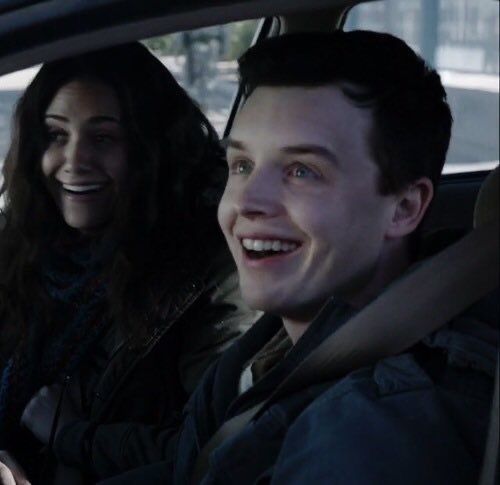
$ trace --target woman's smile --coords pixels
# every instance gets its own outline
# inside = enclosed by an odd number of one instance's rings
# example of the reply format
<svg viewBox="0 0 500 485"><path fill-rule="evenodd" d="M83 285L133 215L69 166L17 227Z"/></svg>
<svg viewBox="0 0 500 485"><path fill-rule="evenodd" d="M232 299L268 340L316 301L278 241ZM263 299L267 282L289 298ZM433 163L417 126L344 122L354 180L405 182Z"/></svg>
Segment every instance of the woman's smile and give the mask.
<svg viewBox="0 0 500 485"><path fill-rule="evenodd" d="M48 144L42 159L42 169L50 192L60 210L66 224L82 232L94 231L111 221L117 197L123 189L127 173L127 148L121 120L121 110L114 90L101 82L88 80L80 81L76 80L64 85L56 94L46 111L45 116Z"/></svg>

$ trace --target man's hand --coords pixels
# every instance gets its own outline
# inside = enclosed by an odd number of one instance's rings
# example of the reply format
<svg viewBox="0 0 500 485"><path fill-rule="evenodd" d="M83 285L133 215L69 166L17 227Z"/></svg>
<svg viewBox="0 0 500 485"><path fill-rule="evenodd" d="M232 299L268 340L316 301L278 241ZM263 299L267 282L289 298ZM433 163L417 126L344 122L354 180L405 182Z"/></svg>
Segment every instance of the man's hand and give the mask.
<svg viewBox="0 0 500 485"><path fill-rule="evenodd" d="M62 390L61 385L56 384L43 387L31 400L26 407L21 418L21 423L29 429L35 436L40 441L44 444L48 444L54 420L55 414ZM56 434L66 424L79 418L72 401L66 392L62 405L57 425Z"/></svg>
<svg viewBox="0 0 500 485"><path fill-rule="evenodd" d="M6 451L0 449L0 485L30 485L30 483L26 476L25 472L22 468L10 454Z"/></svg>

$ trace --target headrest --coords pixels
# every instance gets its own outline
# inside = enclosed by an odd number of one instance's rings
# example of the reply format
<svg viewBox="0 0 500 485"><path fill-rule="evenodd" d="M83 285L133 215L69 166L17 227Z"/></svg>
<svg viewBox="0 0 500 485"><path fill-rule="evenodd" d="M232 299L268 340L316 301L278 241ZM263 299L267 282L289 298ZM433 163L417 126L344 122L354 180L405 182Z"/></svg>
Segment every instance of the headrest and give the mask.
<svg viewBox="0 0 500 485"><path fill-rule="evenodd" d="M497 166L485 179L482 184L476 200L473 223L474 227L482 226L490 222L499 222L499 166Z"/></svg>

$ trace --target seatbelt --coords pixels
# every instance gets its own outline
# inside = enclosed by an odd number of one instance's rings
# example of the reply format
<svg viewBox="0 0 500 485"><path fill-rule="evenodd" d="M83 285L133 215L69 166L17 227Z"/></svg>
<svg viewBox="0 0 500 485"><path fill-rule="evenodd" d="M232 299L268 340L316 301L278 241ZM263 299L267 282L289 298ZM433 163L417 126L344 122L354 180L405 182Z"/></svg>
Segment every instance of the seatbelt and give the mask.
<svg viewBox="0 0 500 485"><path fill-rule="evenodd" d="M310 385L339 378L356 369L373 364L383 358L403 352L439 328L497 287L499 282L499 246L498 221L476 228L457 242L426 261L412 271L395 282L384 292L320 344L275 390L268 399L225 422L206 444L198 456L192 478L193 485L199 483L208 471L210 453L227 439L239 432L262 411L284 394L290 394Z"/></svg>
<svg viewBox="0 0 500 485"><path fill-rule="evenodd" d="M497 352L497 363L495 379L495 389L492 404L489 430L485 450L481 476L479 482L480 485L497 485L500 483L498 466L499 454L499 437L500 433L499 414L500 410L499 393L499 383L500 365L499 356Z"/></svg>

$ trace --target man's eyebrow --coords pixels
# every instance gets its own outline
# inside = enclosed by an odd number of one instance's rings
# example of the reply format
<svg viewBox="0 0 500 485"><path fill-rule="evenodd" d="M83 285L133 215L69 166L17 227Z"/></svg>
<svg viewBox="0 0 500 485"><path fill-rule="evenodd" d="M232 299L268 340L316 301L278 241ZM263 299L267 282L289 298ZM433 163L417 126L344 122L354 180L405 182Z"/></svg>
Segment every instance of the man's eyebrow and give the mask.
<svg viewBox="0 0 500 485"><path fill-rule="evenodd" d="M229 137L228 137L221 139L221 144L222 148L226 149L231 148L242 150L245 150L245 145L242 141L235 140Z"/></svg>
<svg viewBox="0 0 500 485"><path fill-rule="evenodd" d="M106 122L110 122L114 123L121 124L120 119L114 116L104 115L92 116L88 121L89 123L96 124ZM69 122L68 118L64 116L56 114L47 113L45 116L45 119L53 119L64 122Z"/></svg>
<svg viewBox="0 0 500 485"><path fill-rule="evenodd" d="M280 149L287 154L296 155L309 155L307 154L317 155L328 159L337 164L338 160L335 154L330 150L326 147L322 145L310 144L300 144L296 145L286 146Z"/></svg>
<svg viewBox="0 0 500 485"><path fill-rule="evenodd" d="M320 156L329 160L338 165L338 160L335 154L325 146L313 144L298 144L282 147L280 150L285 153L291 155L308 155L310 154ZM246 145L240 141L227 137L221 140L221 144L224 149L232 148L243 151L246 150Z"/></svg>

